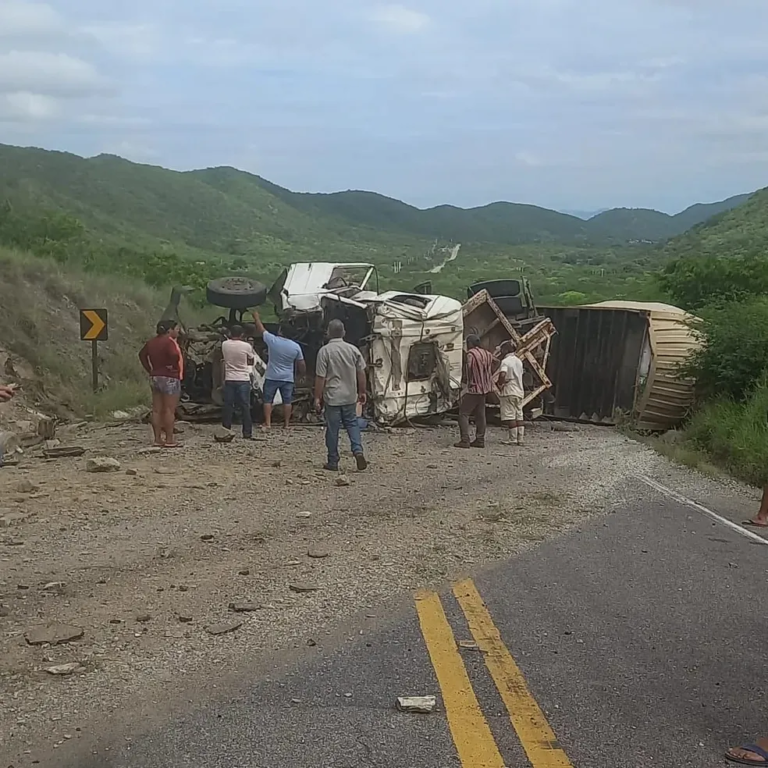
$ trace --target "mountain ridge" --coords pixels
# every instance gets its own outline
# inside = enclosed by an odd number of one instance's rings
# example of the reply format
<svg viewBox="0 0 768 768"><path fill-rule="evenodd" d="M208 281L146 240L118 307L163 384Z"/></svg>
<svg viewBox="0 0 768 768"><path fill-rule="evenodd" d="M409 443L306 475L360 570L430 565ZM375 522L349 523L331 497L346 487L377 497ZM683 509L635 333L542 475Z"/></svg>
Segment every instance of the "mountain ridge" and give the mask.
<svg viewBox="0 0 768 768"><path fill-rule="evenodd" d="M0 200L50 206L84 219L99 229L134 237L133 229L162 240L181 241L190 248L230 253L238 250L240 241L319 244L330 238L352 243L373 240L468 242L513 245L535 243L572 245L582 247L665 240L749 198L748 194L709 204L695 204L674 216L647 209L611 209L586 220L536 205L499 201L468 209L446 204L423 209L375 192L351 190L327 193L293 192L257 175L226 166L188 171L173 171L154 165L135 163L115 155L103 154L88 158L65 152L0 145Z"/></svg>

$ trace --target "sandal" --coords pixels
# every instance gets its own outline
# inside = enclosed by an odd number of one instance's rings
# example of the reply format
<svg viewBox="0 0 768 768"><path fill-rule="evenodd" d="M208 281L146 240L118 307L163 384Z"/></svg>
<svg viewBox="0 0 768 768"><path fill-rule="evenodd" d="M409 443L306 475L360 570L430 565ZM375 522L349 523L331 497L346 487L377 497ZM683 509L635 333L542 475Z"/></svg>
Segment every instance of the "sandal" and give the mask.
<svg viewBox="0 0 768 768"><path fill-rule="evenodd" d="M738 757L732 754L733 749L725 753L725 757L728 761L744 765L768 765L768 751L755 744L749 744L736 748L743 751L752 753L762 758L758 760L742 757Z"/></svg>

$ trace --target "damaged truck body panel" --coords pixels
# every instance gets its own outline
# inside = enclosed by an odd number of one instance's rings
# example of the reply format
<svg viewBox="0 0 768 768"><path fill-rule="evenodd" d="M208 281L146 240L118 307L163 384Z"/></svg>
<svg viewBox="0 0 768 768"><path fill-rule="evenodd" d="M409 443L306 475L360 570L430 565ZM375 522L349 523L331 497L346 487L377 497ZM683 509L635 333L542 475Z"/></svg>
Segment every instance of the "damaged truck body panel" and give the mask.
<svg viewBox="0 0 768 768"><path fill-rule="evenodd" d="M598 424L611 425L628 418L638 430L661 431L677 427L688 414L694 398L694 382L685 378L680 371L680 366L701 343L690 326L691 317L680 309L666 304L617 301L586 306L547 308L560 330L550 359L549 372L554 381L555 400L547 407L551 416Z"/></svg>
<svg viewBox="0 0 768 768"><path fill-rule="evenodd" d="M541 396L545 395L552 385L546 371L552 338L556 333L555 326L549 318L542 317L522 335L512 324L508 318L484 288L472 295L463 307L465 335L474 334L479 337L484 347L491 351L497 351L503 342L510 340L516 344L516 355L524 361L524 376L523 380L525 392L523 406L532 415L540 413L541 409L532 408L534 401Z"/></svg>
<svg viewBox="0 0 768 768"><path fill-rule="evenodd" d="M462 307L459 302L444 296L427 296L393 292L380 295L370 306L371 336L368 350L369 382L376 420L383 424L395 424L415 418L446 412L455 406L460 396L463 360L463 327Z"/></svg>

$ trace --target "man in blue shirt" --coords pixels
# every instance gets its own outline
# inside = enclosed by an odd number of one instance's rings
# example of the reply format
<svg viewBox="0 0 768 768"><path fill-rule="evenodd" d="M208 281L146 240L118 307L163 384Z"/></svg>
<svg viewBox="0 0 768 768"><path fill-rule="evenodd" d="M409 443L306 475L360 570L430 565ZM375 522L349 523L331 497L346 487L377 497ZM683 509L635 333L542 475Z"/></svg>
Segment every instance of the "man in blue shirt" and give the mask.
<svg viewBox="0 0 768 768"><path fill-rule="evenodd" d="M295 377L296 371L300 375L304 375L306 367L302 350L298 343L283 336L279 331L277 336L266 330L258 313L254 310L253 317L257 332L261 335L268 350L267 366L263 388L264 414L264 429L271 429L271 420L275 395L280 392L283 406L284 424L287 429L290 425Z"/></svg>

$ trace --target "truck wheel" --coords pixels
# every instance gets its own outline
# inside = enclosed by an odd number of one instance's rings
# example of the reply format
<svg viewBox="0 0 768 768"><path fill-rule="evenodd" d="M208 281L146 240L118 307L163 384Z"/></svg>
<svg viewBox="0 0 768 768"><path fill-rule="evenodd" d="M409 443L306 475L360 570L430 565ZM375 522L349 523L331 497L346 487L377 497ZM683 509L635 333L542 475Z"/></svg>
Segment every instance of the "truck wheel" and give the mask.
<svg viewBox="0 0 768 768"><path fill-rule="evenodd" d="M238 276L213 279L207 284L206 295L207 301L211 304L225 308L239 310L246 310L263 304L267 296L267 287L252 278Z"/></svg>

